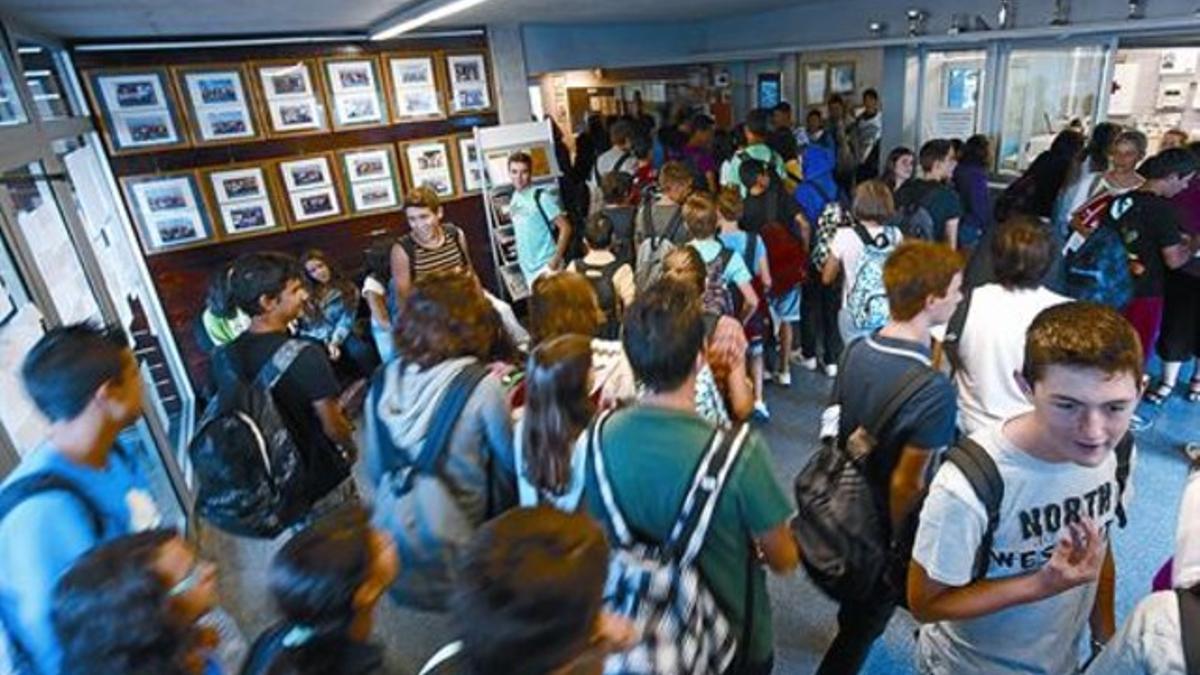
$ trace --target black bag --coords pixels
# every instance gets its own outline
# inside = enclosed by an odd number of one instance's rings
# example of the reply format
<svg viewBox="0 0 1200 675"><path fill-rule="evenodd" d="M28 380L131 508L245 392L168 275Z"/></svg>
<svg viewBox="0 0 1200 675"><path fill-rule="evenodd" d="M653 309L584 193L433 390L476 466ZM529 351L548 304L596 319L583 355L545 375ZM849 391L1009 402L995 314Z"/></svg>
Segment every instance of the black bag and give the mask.
<svg viewBox="0 0 1200 675"><path fill-rule="evenodd" d="M972 580L984 579L990 563L994 534L999 522L999 512L1004 493L1003 480L994 461L984 448L970 438L964 437L946 454L945 461L952 463L961 471L984 506L987 514L987 522L974 564ZM1118 490L1115 513L1119 527L1124 528L1127 520L1122 500L1131 469L1131 459L1135 438L1128 431L1115 448L1117 462L1116 475Z"/></svg>
<svg viewBox="0 0 1200 675"><path fill-rule="evenodd" d="M1176 589L1177 600L1179 606L1181 637L1184 655L1185 671L1188 675L1200 675L1200 598L1197 588L1187 589Z"/></svg>
<svg viewBox="0 0 1200 675"><path fill-rule="evenodd" d="M928 241L933 241L935 237L935 224L928 208L929 197L934 193L936 186L919 186L915 184L909 189L912 194L906 203L900 206L890 224L897 226L906 239L916 239Z"/></svg>
<svg viewBox="0 0 1200 675"><path fill-rule="evenodd" d="M105 521L100 507L75 482L53 471L41 471L19 478L0 491L0 523L21 504L39 494L47 492L64 492L70 494L83 507L97 542L104 540L106 534ZM17 641L15 632L7 624L4 613L0 614L0 627L7 640L8 662L0 658L0 670L18 675L35 673L33 659L27 648Z"/></svg>
<svg viewBox="0 0 1200 675"><path fill-rule="evenodd" d="M590 265L582 259L576 262L576 270L590 282L596 294L599 305L605 316L605 322L598 330L597 337L610 340L616 340L619 336L623 308L620 296L617 292L613 280L615 273L624 264L619 258L603 265Z"/></svg>
<svg viewBox="0 0 1200 675"><path fill-rule="evenodd" d="M914 363L903 375L868 428L857 427L843 443L836 439L823 439L822 445L793 481L798 514L792 522L792 528L802 552L802 560L810 577L827 595L840 602L855 602L878 596L887 584L892 555L886 506L880 503L876 489L869 484L864 469L865 462L874 449L880 434L900 410L936 373L923 364ZM849 345L843 354L838 378L844 377L846 356L854 345ZM835 389L834 403L841 403L839 384Z"/></svg>
<svg viewBox="0 0 1200 675"><path fill-rule="evenodd" d="M188 447L197 485L196 510L207 520L222 530L241 536L273 538L301 519L310 506L305 487L305 477L300 451L272 395L272 390L302 351L312 345L298 339L288 339L275 352L251 383L243 380L229 362L230 355L225 347L217 351L214 364L218 373L219 389L207 408Z"/></svg>

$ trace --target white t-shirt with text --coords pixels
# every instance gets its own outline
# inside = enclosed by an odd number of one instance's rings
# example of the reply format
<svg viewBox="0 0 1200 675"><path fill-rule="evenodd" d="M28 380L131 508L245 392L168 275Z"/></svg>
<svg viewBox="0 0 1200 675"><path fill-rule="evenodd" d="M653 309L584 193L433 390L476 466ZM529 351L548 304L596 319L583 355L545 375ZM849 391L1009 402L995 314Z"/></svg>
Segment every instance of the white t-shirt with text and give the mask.
<svg viewBox="0 0 1200 675"><path fill-rule="evenodd" d="M996 579L1034 572L1048 562L1059 538L1068 532L1067 525L1083 518L1092 518L1105 534L1116 521L1116 508L1120 493L1116 476L1117 460L1112 453L1097 467L1043 461L1018 448L1002 434L1003 424L995 424L971 436L993 457L1005 485L986 578ZM1075 672L1078 640L1085 633L1098 586L1092 582L1033 603L1019 605L969 620L936 622L922 626L918 640L918 671L939 675L959 675L964 673L1061 675ZM956 587L971 584L976 555L986 526L986 510L960 469L948 462L939 468L922 509L912 557L933 581Z"/></svg>

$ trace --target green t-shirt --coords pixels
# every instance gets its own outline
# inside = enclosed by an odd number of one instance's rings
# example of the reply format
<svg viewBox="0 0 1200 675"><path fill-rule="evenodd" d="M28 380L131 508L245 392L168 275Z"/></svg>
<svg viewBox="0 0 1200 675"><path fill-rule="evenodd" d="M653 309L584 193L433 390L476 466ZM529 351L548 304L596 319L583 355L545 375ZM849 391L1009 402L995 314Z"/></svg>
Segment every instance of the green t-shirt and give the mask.
<svg viewBox="0 0 1200 675"><path fill-rule="evenodd" d="M618 506L633 532L659 543L667 539L690 485L690 481L714 430L713 425L693 414L668 409L637 406L614 414L605 424L601 444L605 464ZM697 561L703 578L741 640L745 618L746 574L751 542L789 519L793 512L792 504L774 478L767 444L757 433L751 433L718 501L714 517ZM752 576L753 592L752 638L749 655L753 662L764 662L773 649L773 628L763 566L755 564ZM593 472L589 467L585 491L587 510L608 526Z"/></svg>
<svg viewBox="0 0 1200 675"><path fill-rule="evenodd" d="M748 196L748 188L742 184L740 177L740 170L743 153L752 158L768 163L780 179L786 176L787 169L781 156L764 143L757 143L746 147L734 154L722 167L719 178L720 186L734 185L738 187L743 199Z"/></svg>

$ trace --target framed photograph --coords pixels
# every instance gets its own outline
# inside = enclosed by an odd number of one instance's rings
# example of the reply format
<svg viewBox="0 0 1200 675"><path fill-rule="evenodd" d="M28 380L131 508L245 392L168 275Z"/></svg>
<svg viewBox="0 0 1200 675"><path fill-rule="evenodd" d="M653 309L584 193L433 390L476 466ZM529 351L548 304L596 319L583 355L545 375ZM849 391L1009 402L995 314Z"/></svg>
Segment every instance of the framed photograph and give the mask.
<svg viewBox="0 0 1200 675"><path fill-rule="evenodd" d="M144 248L149 253L204 243L213 240L213 235L195 174L190 172L129 177L121 179L130 208L139 227Z"/></svg>
<svg viewBox="0 0 1200 675"><path fill-rule="evenodd" d="M328 186L332 184L331 168L327 156L318 156L304 159L280 162L279 167L286 189L289 193L301 190Z"/></svg>
<svg viewBox="0 0 1200 675"><path fill-rule="evenodd" d="M1200 54L1200 49L1194 48L1176 48L1162 50L1159 71L1163 75L1187 75L1196 72L1197 59Z"/></svg>
<svg viewBox="0 0 1200 675"><path fill-rule="evenodd" d="M453 113L479 112L492 108L486 56L480 54L454 54L447 56L447 72L450 80L451 98L451 109Z"/></svg>
<svg viewBox="0 0 1200 675"><path fill-rule="evenodd" d="M331 186L309 190L303 190L290 193L289 198L294 222L298 224L316 221L324 221L342 214L336 188Z"/></svg>
<svg viewBox="0 0 1200 675"><path fill-rule="evenodd" d="M463 193L477 193L483 188L483 171L477 146L474 137L467 136L457 138L457 147L458 163L460 170L460 183Z"/></svg>
<svg viewBox="0 0 1200 675"><path fill-rule="evenodd" d="M261 166L249 164L213 170L203 174L212 199L212 212L219 214L219 223L225 236L230 238L262 233L281 228L282 224L277 217L277 206L265 171Z"/></svg>
<svg viewBox="0 0 1200 675"><path fill-rule="evenodd" d="M87 71L84 75L84 81L95 109L99 114L102 130L111 153L118 154L156 149L174 148L187 145L188 140L180 123L179 110L166 68Z"/></svg>
<svg viewBox="0 0 1200 675"><path fill-rule="evenodd" d="M387 122L387 111L377 71L378 63L376 59L344 58L340 59L326 59L322 61L328 97L331 102L334 128L342 128L380 125Z"/></svg>
<svg viewBox="0 0 1200 675"><path fill-rule="evenodd" d="M827 70L825 64L810 64L805 66L804 74L805 100L809 106L820 105L825 102L827 94Z"/></svg>
<svg viewBox="0 0 1200 675"><path fill-rule="evenodd" d="M326 111L321 95L315 86L316 77L309 61L261 62L252 65L256 71L271 135L278 136L317 133L327 128Z"/></svg>
<svg viewBox="0 0 1200 675"><path fill-rule="evenodd" d="M855 63L838 63L830 65L829 76L829 92L833 94L844 94L854 92L856 88L855 77Z"/></svg>
<svg viewBox="0 0 1200 675"><path fill-rule="evenodd" d="M12 70L7 53L0 53L0 126L12 126L27 123L28 119L23 105L20 100L16 84L12 74Z"/></svg>
<svg viewBox="0 0 1200 675"><path fill-rule="evenodd" d="M339 154L344 186L351 211L357 213L401 208L401 193L399 187L395 150L390 144L340 151Z"/></svg>
<svg viewBox="0 0 1200 675"><path fill-rule="evenodd" d="M409 121L419 119L440 118L445 116L438 88L438 79L433 56L413 56L411 57L391 57L387 58L393 116L396 121Z"/></svg>
<svg viewBox="0 0 1200 675"><path fill-rule="evenodd" d="M421 186L431 187L441 198L452 198L456 193L451 162L449 139L433 139L411 142L402 145L402 153L407 172L409 189Z"/></svg>
<svg viewBox="0 0 1200 675"><path fill-rule="evenodd" d="M185 67L175 67L176 80L184 94L194 139L199 145L253 140L258 137L258 126L253 114L253 107L248 96L243 71L240 65Z"/></svg>

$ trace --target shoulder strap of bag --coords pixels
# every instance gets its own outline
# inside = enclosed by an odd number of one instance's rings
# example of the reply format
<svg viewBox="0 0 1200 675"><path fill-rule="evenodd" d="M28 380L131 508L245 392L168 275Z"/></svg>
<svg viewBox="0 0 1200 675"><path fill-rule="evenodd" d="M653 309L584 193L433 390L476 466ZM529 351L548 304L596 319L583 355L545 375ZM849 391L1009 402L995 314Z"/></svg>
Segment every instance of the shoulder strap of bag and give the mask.
<svg viewBox="0 0 1200 675"><path fill-rule="evenodd" d="M692 478L692 482L668 539L666 550L683 566L690 565L698 555L702 547L712 520L716 505L750 432L750 425L741 423L731 429L717 429L709 442L704 456Z"/></svg>
<svg viewBox="0 0 1200 675"><path fill-rule="evenodd" d="M876 242L870 235L870 234L861 223L855 222L853 225L853 229L862 242L865 248L869 247L872 248L876 248Z"/></svg>
<svg viewBox="0 0 1200 675"><path fill-rule="evenodd" d="M555 229L544 208L541 201L541 195L545 192L544 188L536 188L534 192L533 198L538 211L546 227L550 234L552 239L556 239L557 235Z"/></svg>
<svg viewBox="0 0 1200 675"><path fill-rule="evenodd" d="M365 438L374 440L382 469L385 472L400 468L402 451L395 445L386 427L378 415L378 406L382 396L389 367L403 368L402 362L396 361L394 366L384 365L378 368L371 379L364 409L364 434ZM405 455L403 465L411 464L411 459Z"/></svg>
<svg viewBox="0 0 1200 675"><path fill-rule="evenodd" d="M742 255L753 277L757 275L757 261L754 254L757 248L757 233L748 231L746 233L746 241Z"/></svg>
<svg viewBox="0 0 1200 675"><path fill-rule="evenodd" d="M1123 499L1131 469L1132 454L1135 442L1132 432L1127 432L1115 449L1117 462L1116 473L1116 478L1118 485L1118 497L1115 510L1118 526L1123 529L1127 522L1127 515L1124 508Z"/></svg>
<svg viewBox="0 0 1200 675"><path fill-rule="evenodd" d="M1180 624L1185 665L1185 672L1189 675L1195 675L1200 674L1200 597L1195 589L1177 589L1176 593L1179 605Z"/></svg>
<svg viewBox="0 0 1200 675"><path fill-rule="evenodd" d="M978 580L985 576L989 565L994 535L999 521L999 512L1004 492L1004 483L995 462L983 447L968 437L964 437L946 454L946 460L959 468L984 506L987 514L987 523L974 561L972 580Z"/></svg>
<svg viewBox="0 0 1200 675"><path fill-rule="evenodd" d="M683 221L682 212L682 205L678 205L669 222L665 235L666 239L674 242L677 232Z"/></svg>
<svg viewBox="0 0 1200 675"><path fill-rule="evenodd" d="M623 172L622 168L627 161L631 159L633 155L631 151L627 151L620 155L612 170L610 171L618 171Z"/></svg>
<svg viewBox="0 0 1200 675"><path fill-rule="evenodd" d="M0 523L21 504L33 497L44 492L64 492L69 494L83 506L86 513L92 530L97 539L103 536L105 529L102 511L92 498L76 483L60 474L50 471L40 471L18 479L0 491Z"/></svg>
<svg viewBox="0 0 1200 675"><path fill-rule="evenodd" d="M255 384L267 390L273 389L282 377L302 352L309 344L302 340L294 338L289 338L275 350L270 359L260 370L255 379Z"/></svg>
<svg viewBox="0 0 1200 675"><path fill-rule="evenodd" d="M970 309L974 288L969 288L964 291L962 300L947 325L943 341L943 347L948 360L951 366L951 374L956 373L962 370L963 364L961 357L960 344L963 331L965 327Z"/></svg>
<svg viewBox="0 0 1200 675"><path fill-rule="evenodd" d="M831 405L839 405L842 403L842 384L847 365L852 349L863 342L865 338L861 336L852 339L843 349L839 357L838 369L831 395Z"/></svg>
<svg viewBox="0 0 1200 675"><path fill-rule="evenodd" d="M878 413L866 427L874 438L879 438L882 430L894 417L899 411L901 407L929 381L936 375L933 370L924 364L914 363L904 372L892 393L885 402Z"/></svg>
<svg viewBox="0 0 1200 675"><path fill-rule="evenodd" d="M595 477L606 517L616 539L621 547L630 547L634 542L633 537L624 517L617 504L612 486L608 476L603 455L601 440L603 426L611 416L612 409L604 411L593 421L589 430L588 447L588 454Z"/></svg>
<svg viewBox="0 0 1200 675"><path fill-rule="evenodd" d="M430 428L427 432L421 452L414 462L414 469L420 473L427 474L435 474L437 463L466 404L479 382L487 375L488 371L484 366L473 362L465 367L455 375L439 403Z"/></svg>

